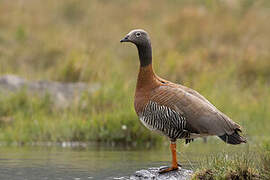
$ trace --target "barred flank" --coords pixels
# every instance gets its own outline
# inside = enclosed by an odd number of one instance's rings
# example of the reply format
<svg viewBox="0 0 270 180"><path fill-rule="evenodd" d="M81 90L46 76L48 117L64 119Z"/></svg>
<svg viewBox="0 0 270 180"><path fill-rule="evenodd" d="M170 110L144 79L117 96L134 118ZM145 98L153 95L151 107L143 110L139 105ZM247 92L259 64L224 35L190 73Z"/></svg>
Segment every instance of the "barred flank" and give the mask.
<svg viewBox="0 0 270 180"><path fill-rule="evenodd" d="M155 102L150 101L146 106L143 111L142 114L142 121L148 126L152 129L161 131L164 134L170 138L174 139L179 138L187 138L190 136L189 132L185 130L186 126L186 118L182 115L179 114L175 111L165 106L159 105Z"/></svg>

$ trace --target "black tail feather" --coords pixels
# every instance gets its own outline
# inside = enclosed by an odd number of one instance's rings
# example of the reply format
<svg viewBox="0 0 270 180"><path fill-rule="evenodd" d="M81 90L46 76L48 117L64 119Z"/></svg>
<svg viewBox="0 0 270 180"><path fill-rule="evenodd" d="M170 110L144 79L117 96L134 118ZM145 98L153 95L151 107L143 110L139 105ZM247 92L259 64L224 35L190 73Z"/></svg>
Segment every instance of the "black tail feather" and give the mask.
<svg viewBox="0 0 270 180"><path fill-rule="evenodd" d="M185 144L187 144L195 140L193 139L185 139Z"/></svg>
<svg viewBox="0 0 270 180"><path fill-rule="evenodd" d="M224 135L218 137L220 138L225 142L229 144L233 144L234 145L242 143L246 143L247 141L245 137L239 135L238 131L236 130L233 134L229 135L228 134L224 134Z"/></svg>

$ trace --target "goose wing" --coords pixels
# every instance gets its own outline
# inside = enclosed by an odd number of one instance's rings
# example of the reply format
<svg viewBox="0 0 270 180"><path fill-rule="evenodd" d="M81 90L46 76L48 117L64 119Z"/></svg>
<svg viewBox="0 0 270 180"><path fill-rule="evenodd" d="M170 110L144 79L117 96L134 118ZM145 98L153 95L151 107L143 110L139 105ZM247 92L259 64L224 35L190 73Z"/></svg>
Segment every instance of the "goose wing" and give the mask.
<svg viewBox="0 0 270 180"><path fill-rule="evenodd" d="M222 113L205 98L197 92L191 89L185 87L172 84L162 86L158 87L153 90L150 96L150 101L155 102L160 105L170 108L175 111L180 115L185 117L186 121L186 129L192 133L207 135L214 135L221 136L225 134L233 134L236 130L240 130L241 127L236 123L232 121L229 117Z"/></svg>

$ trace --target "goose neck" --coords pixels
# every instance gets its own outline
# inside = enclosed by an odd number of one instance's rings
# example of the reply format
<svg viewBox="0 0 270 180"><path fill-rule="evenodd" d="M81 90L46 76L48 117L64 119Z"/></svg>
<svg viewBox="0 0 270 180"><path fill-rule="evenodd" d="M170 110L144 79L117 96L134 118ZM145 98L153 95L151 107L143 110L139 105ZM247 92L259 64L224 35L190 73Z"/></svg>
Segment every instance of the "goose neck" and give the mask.
<svg viewBox="0 0 270 180"><path fill-rule="evenodd" d="M145 67L151 64L152 62L152 51L151 44L149 43L148 43L141 45L137 45L138 53L139 53L140 65L141 67Z"/></svg>

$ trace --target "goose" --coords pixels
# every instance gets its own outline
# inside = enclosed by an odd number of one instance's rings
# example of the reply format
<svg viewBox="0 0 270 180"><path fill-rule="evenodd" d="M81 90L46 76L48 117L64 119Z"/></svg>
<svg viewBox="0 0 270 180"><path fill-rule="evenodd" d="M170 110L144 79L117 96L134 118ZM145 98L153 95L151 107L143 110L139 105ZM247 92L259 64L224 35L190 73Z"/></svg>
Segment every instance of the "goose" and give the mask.
<svg viewBox="0 0 270 180"><path fill-rule="evenodd" d="M240 125L234 122L226 115L220 111L204 97L196 91L185 86L168 81L157 76L154 71L152 65L152 51L150 38L147 32L141 29L136 29L129 32L120 42L129 42L135 44L137 48L140 64L136 87L134 102L135 111L143 125L152 131L157 132L168 137L170 141L170 148L172 155L172 162L171 167L166 168L159 171L161 173L177 170L180 166L177 161L176 152L176 139L185 139L187 143L198 137L217 136L227 143L235 145L247 142L246 138L240 135L241 129Z"/></svg>

